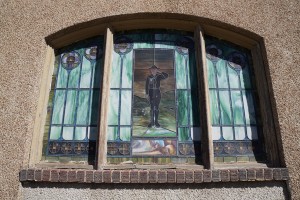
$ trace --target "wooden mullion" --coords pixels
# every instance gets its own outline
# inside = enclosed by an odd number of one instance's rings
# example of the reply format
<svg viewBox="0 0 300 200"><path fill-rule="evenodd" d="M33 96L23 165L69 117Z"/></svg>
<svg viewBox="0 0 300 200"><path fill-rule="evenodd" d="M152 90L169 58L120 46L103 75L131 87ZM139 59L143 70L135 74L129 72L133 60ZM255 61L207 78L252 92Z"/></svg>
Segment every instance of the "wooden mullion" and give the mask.
<svg viewBox="0 0 300 200"><path fill-rule="evenodd" d="M113 34L111 29L107 28L105 36L105 50L103 80L102 87L101 104L101 108L99 120L99 132L97 160L97 169L101 169L101 166L105 165L107 162L107 118L109 105L110 81L110 75L112 63L113 38Z"/></svg>
<svg viewBox="0 0 300 200"><path fill-rule="evenodd" d="M211 129L210 115L209 102L209 94L208 96L209 91L208 86L206 65L205 46L203 30L200 26L197 26L195 32L195 41L197 69L198 83L201 89L199 92L199 105L201 109L202 135L201 141L202 145L202 155L203 161L205 168L209 169L213 168L214 161L213 152L213 143L211 133L210 135Z"/></svg>

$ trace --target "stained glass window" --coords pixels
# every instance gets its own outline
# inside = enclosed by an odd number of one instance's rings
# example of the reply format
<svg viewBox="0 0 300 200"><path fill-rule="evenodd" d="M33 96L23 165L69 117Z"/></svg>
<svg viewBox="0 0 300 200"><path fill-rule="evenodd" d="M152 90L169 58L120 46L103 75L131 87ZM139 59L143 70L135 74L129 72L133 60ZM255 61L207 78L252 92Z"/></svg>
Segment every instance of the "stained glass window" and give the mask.
<svg viewBox="0 0 300 200"><path fill-rule="evenodd" d="M210 144L201 144L202 130L200 121L205 122L205 117L200 109L200 99L203 92L198 85L199 80L196 63L196 53L193 33L184 31L164 30L140 30L136 31L125 31L113 34L112 62L110 66L109 80L108 112L106 117L107 157L108 164L115 164L130 160L135 163L146 164L164 164L171 163L180 164L187 163L202 164L202 153L210 154L201 149L201 145L205 149ZM103 65L103 37L96 37L72 45L57 51L48 106L47 118L44 133L43 157L47 160L64 161L87 161L94 164L99 130L99 119ZM225 41L220 40L210 36L205 36L206 62L207 73L210 121L212 126L207 130L213 140L214 158L216 162L265 161L262 127L257 91L251 54L249 50Z"/></svg>
<svg viewBox="0 0 300 200"><path fill-rule="evenodd" d="M110 78L110 98L108 117L108 130L107 134L108 142L107 153L109 163L117 163L121 161L130 160L140 163L168 163L172 162L181 163L189 162L188 157L195 163L195 157L200 157L200 140L201 136L200 117L198 102L198 90L193 33L170 31L136 31L132 32L115 34L114 39L113 61Z"/></svg>
<svg viewBox="0 0 300 200"><path fill-rule="evenodd" d="M103 37L92 38L62 49L57 52L49 100L48 107L44 138L44 158L48 160L56 160L60 157L68 157L72 160L87 160L91 161L95 160L96 142L98 135L98 126L99 102L103 65L102 57L103 47Z"/></svg>
<svg viewBox="0 0 300 200"><path fill-rule="evenodd" d="M257 92L255 82L254 73L250 51L227 42L222 41L212 37L205 36L206 50L206 60L207 66L209 91L211 120L212 125L211 130L213 141L215 160L223 162L226 161L251 161L252 158L256 160L264 160L264 154L262 144L262 128L257 98Z"/></svg>

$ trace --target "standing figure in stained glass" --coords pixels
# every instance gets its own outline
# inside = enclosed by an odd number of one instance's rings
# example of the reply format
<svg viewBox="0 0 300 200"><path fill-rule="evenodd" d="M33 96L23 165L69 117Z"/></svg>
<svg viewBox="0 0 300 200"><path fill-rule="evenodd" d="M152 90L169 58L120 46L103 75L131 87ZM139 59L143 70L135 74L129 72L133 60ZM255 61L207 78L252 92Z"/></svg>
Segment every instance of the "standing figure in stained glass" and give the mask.
<svg viewBox="0 0 300 200"><path fill-rule="evenodd" d="M153 66L149 68L149 69L151 73L152 74L148 75L146 82L146 93L148 100L150 104L151 111L150 112L150 122L148 126L149 128L154 126L158 128L160 125L158 122L159 110L159 106L161 98L160 83L160 81L168 78L168 74L164 72L160 72L158 67L154 65Z"/></svg>

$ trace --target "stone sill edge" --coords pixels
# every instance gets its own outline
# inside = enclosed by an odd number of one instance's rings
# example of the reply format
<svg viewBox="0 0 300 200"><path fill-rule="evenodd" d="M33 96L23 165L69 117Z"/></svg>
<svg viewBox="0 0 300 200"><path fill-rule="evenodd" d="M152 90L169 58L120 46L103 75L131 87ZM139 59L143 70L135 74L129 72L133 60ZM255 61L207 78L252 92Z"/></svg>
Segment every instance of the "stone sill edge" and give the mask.
<svg viewBox="0 0 300 200"><path fill-rule="evenodd" d="M180 183L225 182L250 181L285 181L289 180L288 168L250 168L246 169L231 169L203 170L174 170L170 169L162 170L81 170L59 169L24 169L19 172L19 180L22 182L30 181L37 182L44 182L89 183Z"/></svg>

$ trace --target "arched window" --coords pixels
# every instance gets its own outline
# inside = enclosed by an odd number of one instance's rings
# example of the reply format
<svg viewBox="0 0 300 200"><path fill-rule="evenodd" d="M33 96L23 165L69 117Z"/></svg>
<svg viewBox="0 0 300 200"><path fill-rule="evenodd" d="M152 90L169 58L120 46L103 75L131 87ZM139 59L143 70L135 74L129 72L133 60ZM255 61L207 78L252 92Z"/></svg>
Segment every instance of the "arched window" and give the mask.
<svg viewBox="0 0 300 200"><path fill-rule="evenodd" d="M235 44L233 39L229 41L219 39L220 33L214 34L215 30L208 27L206 32L196 25L183 31L177 26L169 29L151 24L151 29L146 29L116 30L113 34L108 27L106 35L83 40L56 50L56 58L48 105L48 112L44 131L43 154L42 160L84 163L103 165L126 162L141 164L199 164L211 169L213 163L244 162L263 162L275 165L278 161L276 139L267 142L265 138L271 136L272 126L268 129L268 110L259 106L264 102L268 102L268 98L264 95L265 91L256 87L261 79L265 85L264 74L258 74L258 66L262 64L255 42L247 40L245 47Z"/></svg>

